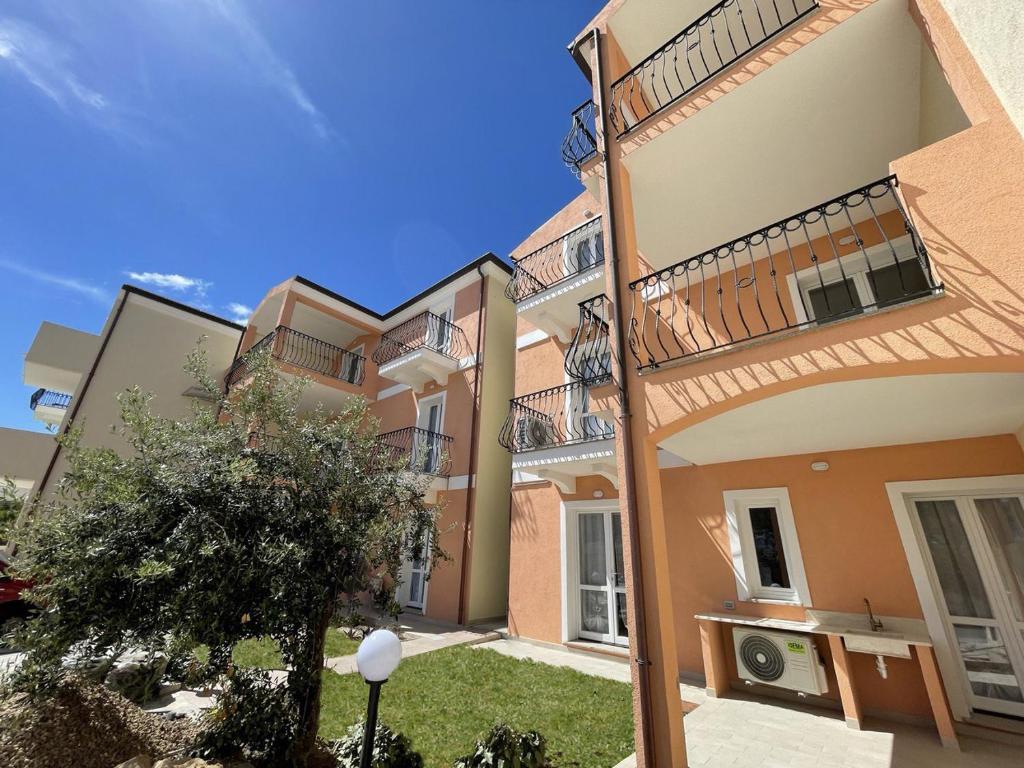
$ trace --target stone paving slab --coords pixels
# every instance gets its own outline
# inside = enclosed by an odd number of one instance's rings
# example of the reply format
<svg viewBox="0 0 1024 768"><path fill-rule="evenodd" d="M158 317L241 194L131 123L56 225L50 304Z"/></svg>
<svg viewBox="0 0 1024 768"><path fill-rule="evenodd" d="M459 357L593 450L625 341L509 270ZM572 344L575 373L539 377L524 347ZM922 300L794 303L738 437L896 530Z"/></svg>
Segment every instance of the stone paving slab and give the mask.
<svg viewBox="0 0 1024 768"><path fill-rule="evenodd" d="M944 748L933 729L870 719L863 730L848 729L840 713L818 708L765 700L737 692L725 698L710 698L698 687L680 685L681 700L700 705L685 715L688 763L691 768L1024 768L1024 749L991 741L961 737L961 752ZM629 683L629 668L623 661L510 639L474 645L507 655L570 668L586 673ZM636 768L635 756L631 756L614 768Z"/></svg>

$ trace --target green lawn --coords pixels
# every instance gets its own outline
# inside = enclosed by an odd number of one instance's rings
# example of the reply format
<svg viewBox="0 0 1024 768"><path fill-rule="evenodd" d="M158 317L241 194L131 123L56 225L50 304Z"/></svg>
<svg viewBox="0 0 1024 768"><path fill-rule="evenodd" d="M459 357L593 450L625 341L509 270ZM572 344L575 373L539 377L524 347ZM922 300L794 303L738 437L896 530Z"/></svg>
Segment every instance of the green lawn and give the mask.
<svg viewBox="0 0 1024 768"><path fill-rule="evenodd" d="M244 640L239 642L232 651L232 659L239 667L253 667L265 669L283 669L283 664L277 644L269 638L265 637L260 639ZM338 629L331 628L326 636L325 657L330 658L344 656L355 653L359 643ZM202 647L195 651L197 658L205 661L208 652Z"/></svg>
<svg viewBox="0 0 1024 768"><path fill-rule="evenodd" d="M430 768L448 768L454 759L471 751L474 741L500 719L522 730L537 729L548 740L549 756L556 768L610 768L634 751L630 685L590 676L568 669L511 658L490 650L462 646L439 650L405 659L381 692L380 719L409 737ZM358 674L340 675L327 670L324 682L320 734L326 740L342 736L350 725L364 717L368 688Z"/></svg>

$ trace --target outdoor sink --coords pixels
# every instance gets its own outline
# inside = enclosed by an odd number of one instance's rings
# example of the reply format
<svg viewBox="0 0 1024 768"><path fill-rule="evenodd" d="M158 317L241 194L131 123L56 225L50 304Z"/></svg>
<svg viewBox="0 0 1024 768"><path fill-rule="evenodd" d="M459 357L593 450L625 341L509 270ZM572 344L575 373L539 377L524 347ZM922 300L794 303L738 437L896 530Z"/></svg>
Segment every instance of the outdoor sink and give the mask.
<svg viewBox="0 0 1024 768"><path fill-rule="evenodd" d="M856 629L848 629L841 634L847 651L875 655L911 658L910 645L902 633L883 631L876 631Z"/></svg>

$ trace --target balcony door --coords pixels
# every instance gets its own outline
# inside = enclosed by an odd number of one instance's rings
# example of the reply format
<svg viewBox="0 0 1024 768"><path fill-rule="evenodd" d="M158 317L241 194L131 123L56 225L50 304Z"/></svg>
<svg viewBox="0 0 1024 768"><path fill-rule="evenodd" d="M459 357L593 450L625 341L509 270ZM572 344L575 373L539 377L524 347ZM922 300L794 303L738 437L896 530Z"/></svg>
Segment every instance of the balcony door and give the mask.
<svg viewBox="0 0 1024 768"><path fill-rule="evenodd" d="M930 496L911 500L915 524L939 604L949 642L965 684L971 709L1024 718L1024 494L1007 494Z"/></svg>
<svg viewBox="0 0 1024 768"><path fill-rule="evenodd" d="M601 510L581 511L576 514L576 574L578 637L619 645L628 645L625 585L620 514L616 507Z"/></svg>
<svg viewBox="0 0 1024 768"><path fill-rule="evenodd" d="M413 453L412 460L415 467L429 474L435 474L440 466L442 446L439 437L442 432L443 426L444 393L420 399L417 405L417 427L425 432L418 432L413 442Z"/></svg>
<svg viewBox="0 0 1024 768"><path fill-rule="evenodd" d="M426 566L430 545L428 541L420 549L418 553L414 552L412 546L408 549L407 554L403 562L400 575L400 582L396 597L397 602L404 608L409 608L421 611L425 611L427 592L427 571Z"/></svg>

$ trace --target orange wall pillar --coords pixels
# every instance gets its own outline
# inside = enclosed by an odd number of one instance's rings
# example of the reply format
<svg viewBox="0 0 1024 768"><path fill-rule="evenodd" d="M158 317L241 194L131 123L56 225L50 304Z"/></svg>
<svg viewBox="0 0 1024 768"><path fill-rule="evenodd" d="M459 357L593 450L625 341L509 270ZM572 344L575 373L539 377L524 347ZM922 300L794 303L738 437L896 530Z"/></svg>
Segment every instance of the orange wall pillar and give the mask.
<svg viewBox="0 0 1024 768"><path fill-rule="evenodd" d="M860 729L862 724L862 712L859 699L852 677L852 671L849 658L842 637L838 635L829 635L828 639L840 696L842 702L846 724L851 728Z"/></svg>
<svg viewBox="0 0 1024 768"><path fill-rule="evenodd" d="M706 692L710 697L721 697L729 689L729 674L726 659L723 629L721 623L704 620L699 620L701 642L706 682Z"/></svg>
<svg viewBox="0 0 1024 768"><path fill-rule="evenodd" d="M950 709L948 704L932 647L916 645L914 651L919 663L931 706L936 726L943 746L959 750L959 744Z"/></svg>

